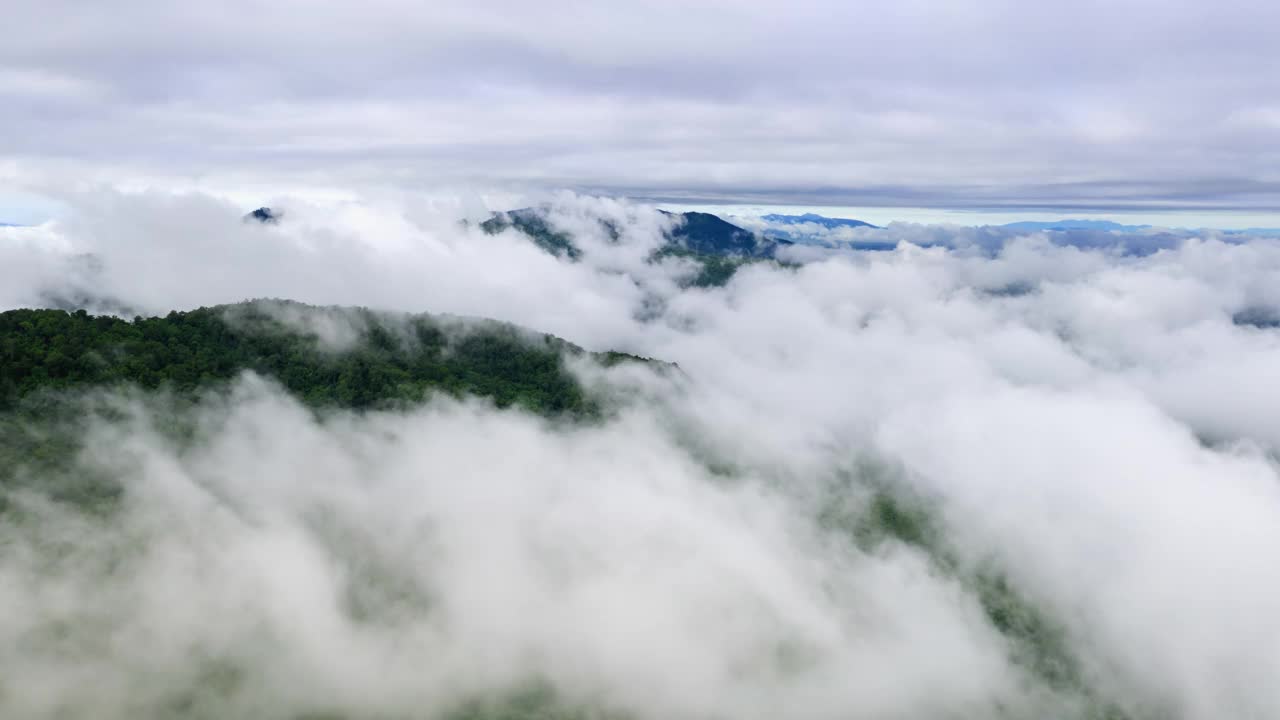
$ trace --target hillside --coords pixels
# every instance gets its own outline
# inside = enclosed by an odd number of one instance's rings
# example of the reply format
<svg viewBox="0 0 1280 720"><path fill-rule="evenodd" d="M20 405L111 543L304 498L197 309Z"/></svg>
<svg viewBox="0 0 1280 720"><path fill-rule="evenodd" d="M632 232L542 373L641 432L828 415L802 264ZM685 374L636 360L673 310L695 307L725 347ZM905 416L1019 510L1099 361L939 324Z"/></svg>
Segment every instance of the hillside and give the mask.
<svg viewBox="0 0 1280 720"><path fill-rule="evenodd" d="M660 211L667 215L677 218L677 224L668 237L671 242L695 253L750 258L773 258L780 245L788 245L789 241L757 234L728 222L713 214L699 212L671 213Z"/></svg>
<svg viewBox="0 0 1280 720"><path fill-rule="evenodd" d="M363 308L315 307L288 301L255 301L130 320L58 310L17 310L0 313L0 455L0 490L23 489L85 512L113 518L125 491L117 472L105 467L86 472L76 462L86 448L84 426L94 419L126 424L132 410L78 390L133 387L152 390L140 397L167 423L161 432L180 449L199 442L199 419L189 411L210 400L199 393L223 386L245 370L271 377L312 409L400 408L434 393L487 398L499 406L519 406L547 417L600 420L600 406L566 369L565 359L588 354L565 340L492 321L375 312ZM920 552L935 573L951 577L974 596L987 622L1006 639L1011 660L1047 686L1076 698L1093 718L1122 719L1126 715L1088 688L1081 666L1060 626L996 571L961 567L926 501L873 478L859 492L871 493L866 505L837 494L822 503L817 520L825 531L869 553L910 546ZM451 718L532 717L576 719L579 710L536 681L483 700L461 705ZM0 491L0 517L21 515L21 507ZM617 353L593 354L601 364L647 360ZM727 465L716 472L733 475Z"/></svg>
<svg viewBox="0 0 1280 720"><path fill-rule="evenodd" d="M567 358L588 356L605 366L642 359L620 353L590 353L561 339L494 321L375 312L363 308L315 307L289 301L254 301L131 320L50 309L22 309L0 313L0 489L27 486L26 478L37 474L40 493L87 509L115 501L120 487L112 479L78 475L69 469L83 448L82 424L93 418L118 417L120 409L93 391L143 389L148 402L175 402L171 432L178 438L195 431L179 420L181 409L202 402L207 392L223 389L248 370L278 382L288 393L312 409L386 409L410 406L435 394L486 399L499 407L519 407L542 416L573 421L600 418L603 405L585 390L566 367ZM5 493L0 492L0 515L6 507Z"/></svg>
<svg viewBox="0 0 1280 720"><path fill-rule="evenodd" d="M747 263L773 260L779 248L791 244L789 240L761 236L711 214L697 212L673 213L658 211L676 220L674 227L666 236L666 243L653 254L652 261L674 256L693 260L700 268L687 284L694 287L714 287L726 284L740 266ZM496 214L480 224L481 229L490 235L513 228L527 236L537 245L552 255L575 261L581 259L582 251L570 234L555 228L548 218L547 209L524 208ZM615 240L619 237L618 229L608 220L600 219L601 230Z"/></svg>
<svg viewBox="0 0 1280 720"><path fill-rule="evenodd" d="M497 213L480 224L481 229L488 234L495 234L513 227L528 236L537 245L553 255L567 257L576 261L581 255L581 250L575 246L571 237L566 233L553 230L547 222L545 213L533 208L524 208L503 213Z"/></svg>
<svg viewBox="0 0 1280 720"><path fill-rule="evenodd" d="M444 317L379 313L362 308L320 308L287 301L259 301L173 312L164 317L125 319L76 311L23 309L0 313L0 408L11 408L41 391L124 385L191 393L250 370L275 379L300 399L313 406L372 407L398 401L417 400L432 392L485 397L499 406L519 405L543 414L584 413L592 406L564 365L565 357L587 355L581 348L560 339L492 321L471 321ZM615 353L593 355L605 365L633 357Z"/></svg>

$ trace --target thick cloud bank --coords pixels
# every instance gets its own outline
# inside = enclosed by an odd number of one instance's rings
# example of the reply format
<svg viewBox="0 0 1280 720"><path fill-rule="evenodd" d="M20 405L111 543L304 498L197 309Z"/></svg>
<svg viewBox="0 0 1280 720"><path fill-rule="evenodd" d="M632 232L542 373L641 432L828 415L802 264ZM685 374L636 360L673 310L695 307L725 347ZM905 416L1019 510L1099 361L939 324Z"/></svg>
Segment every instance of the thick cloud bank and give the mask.
<svg viewBox="0 0 1280 720"><path fill-rule="evenodd" d="M250 376L192 409L174 410L163 397L119 396L112 421L88 420L77 472L111 475L126 488L119 510L109 517L79 514L29 491L13 492L0 531L0 714L9 717L439 717L534 686L583 714L642 718L1047 717L1211 718L1280 716L1280 576L1273 563L1280 550L1280 333L1265 319L1280 317L1280 244L1194 236L1141 256L1117 246L1067 247L1036 234L1008 238L997 247L963 242L865 253L818 247L798 265L748 264L722 289L682 289L687 264L647 261L667 220L646 207L567 195L554 204L552 223L578 234L582 262L553 258L511 230L491 237L419 207L292 205L279 226L243 223L240 210L217 198L112 195L84 199L75 218L58 225L0 229L0 304L87 303L124 312L157 312L259 296L493 317L554 333L594 349L616 348L679 363L679 377L655 377L642 367L581 368L586 382L620 398L617 412L599 423L565 426L475 403L439 400L401 412L314 415L265 380ZM921 510L928 528L871 538L856 527L886 493ZM877 232L946 235L954 229L896 226ZM177 439L165 423L176 411L193 430ZM1013 589L1002 615L992 587ZM601 216L622 230L615 241L602 229Z"/></svg>

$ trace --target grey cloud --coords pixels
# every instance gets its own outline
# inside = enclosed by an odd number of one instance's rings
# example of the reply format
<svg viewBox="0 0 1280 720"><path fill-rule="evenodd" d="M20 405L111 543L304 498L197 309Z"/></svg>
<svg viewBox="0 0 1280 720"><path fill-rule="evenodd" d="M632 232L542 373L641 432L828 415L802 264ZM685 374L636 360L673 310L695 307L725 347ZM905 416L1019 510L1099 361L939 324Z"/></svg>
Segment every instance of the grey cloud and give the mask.
<svg viewBox="0 0 1280 720"><path fill-rule="evenodd" d="M609 4L451 3L277 4L268 9L236 2L192 8L135 0L100 9L77 2L29 4L12 12L1 57L8 70L0 84L7 108L0 154L19 164L8 185L61 184L93 175L189 185L248 176L288 184L418 187L459 181L733 200L768 198L844 204L879 197L886 203L970 207L1168 206L1275 209L1274 102L1280 70L1268 29L1280 20L1272 3L1225 2L1207 12L1200 3L1017 3L983 0L954 3L803 3L782 8L762 2Z"/></svg>

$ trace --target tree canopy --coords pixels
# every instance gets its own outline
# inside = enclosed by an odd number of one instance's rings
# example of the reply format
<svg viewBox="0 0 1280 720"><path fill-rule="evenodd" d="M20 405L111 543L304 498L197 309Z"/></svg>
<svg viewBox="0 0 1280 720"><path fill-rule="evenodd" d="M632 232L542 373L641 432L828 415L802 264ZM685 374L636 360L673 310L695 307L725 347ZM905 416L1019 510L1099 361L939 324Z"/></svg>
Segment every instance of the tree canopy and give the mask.
<svg viewBox="0 0 1280 720"><path fill-rule="evenodd" d="M432 392L487 397L500 407L518 405L545 415L587 412L591 404L565 365L565 357L585 355L585 351L558 338L491 321L471 321L427 315L393 315L360 308L316 308L296 303L274 301L213 307L131 320L76 311L23 309L0 313L0 409L14 407L21 399L41 391L124 384L183 393L194 391L250 370L273 378L308 405L363 409L398 401L419 400ZM351 336L345 347L331 349L308 322L340 323ZM633 358L618 352L594 356L606 365ZM285 322L280 310L288 311L299 322Z"/></svg>

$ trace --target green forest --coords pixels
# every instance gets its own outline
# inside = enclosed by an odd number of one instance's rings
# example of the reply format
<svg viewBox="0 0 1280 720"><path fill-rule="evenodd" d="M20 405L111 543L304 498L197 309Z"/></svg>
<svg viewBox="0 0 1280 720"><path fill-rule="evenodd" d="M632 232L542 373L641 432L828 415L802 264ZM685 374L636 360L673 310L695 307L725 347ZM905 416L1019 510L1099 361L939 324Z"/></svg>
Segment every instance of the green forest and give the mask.
<svg viewBox="0 0 1280 720"><path fill-rule="evenodd" d="M313 308L293 302L209 307L157 317L126 319L77 311L23 309L0 313L0 409L13 409L32 396L52 390L128 385L187 394L231 379L246 370L272 377L307 405L366 409L403 401L419 401L431 392L486 397L500 407L519 406L543 415L590 414L595 408L565 366L565 357L585 354L584 350L562 340L493 321L467 321L423 315L388 315L364 309ZM356 329L359 335L347 349L327 349L315 332L279 320L279 308L323 318L325 312ZM616 352L593 355L605 365L636 358Z"/></svg>
<svg viewBox="0 0 1280 720"><path fill-rule="evenodd" d="M94 391L144 389L151 398L167 398L176 411L199 402L205 393L220 390L247 370L276 381L303 404L317 411L389 409L408 406L436 395L483 398L502 408L517 407L544 417L577 422L601 417L602 403L588 394L566 366L571 357L588 357L605 366L626 362L652 362L619 352L591 353L558 338L495 321L377 312L363 308L321 308L288 301L255 301L131 319L52 309L22 309L0 313L0 486L24 485L23 477L41 477L40 493L87 509L112 503L119 491L116 481L74 473L72 468L87 419L119 412ZM329 346L308 324L335 323L350 335L340 347ZM175 411L172 433L181 440L186 414ZM0 513L7 500L0 494Z"/></svg>

